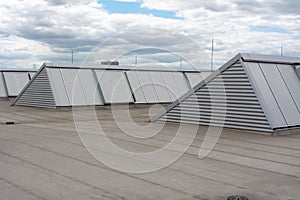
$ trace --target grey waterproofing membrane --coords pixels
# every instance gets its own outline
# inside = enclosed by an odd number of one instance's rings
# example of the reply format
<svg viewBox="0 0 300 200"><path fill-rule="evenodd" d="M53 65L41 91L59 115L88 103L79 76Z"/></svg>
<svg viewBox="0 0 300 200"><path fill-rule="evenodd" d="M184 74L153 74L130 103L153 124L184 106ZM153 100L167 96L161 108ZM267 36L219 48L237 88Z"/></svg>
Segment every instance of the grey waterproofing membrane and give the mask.
<svg viewBox="0 0 300 200"><path fill-rule="evenodd" d="M24 87L31 79L34 75L36 71L31 69L26 69L8 68L6 69L0 69L0 98L16 97L19 93Z"/></svg>
<svg viewBox="0 0 300 200"><path fill-rule="evenodd" d="M170 69L166 68L162 69L149 67L135 68L116 66L82 66L45 63L37 73L36 77L31 80L23 89L15 100L12 105L17 105L41 107L46 107L51 108L73 106L80 106L132 103L168 103L172 102L188 91L196 80L194 78L192 84L187 77L185 73L192 74L197 74L199 83L203 79L201 73L210 73L210 70L174 69Z"/></svg>
<svg viewBox="0 0 300 200"><path fill-rule="evenodd" d="M10 101L0 101L0 120L7 120L14 121L15 125L6 126L0 123L0 153L1 157L0 168L0 199L10 200L25 199L35 200L42 199L83 200L88 199L113 200L226 200L228 196L239 194L247 197L251 200L300 200L299 186L300 182L300 135L288 135L277 137L271 137L237 129L224 128L216 146L206 158L199 160L199 149L202 145L208 130L207 126L185 124L187 129L198 128L197 136L188 150L177 161L162 169L150 173L136 174L120 172L97 160L89 152L80 139L74 118L73 111L68 109L57 110L18 106L10 106ZM122 107L115 107L122 122L130 132L126 132L117 126L111 109L103 108L95 109L96 119L86 108L80 111L81 118L77 123L84 125L84 134L93 136L97 130L91 125L96 120L101 126L109 140L119 147L127 151L138 153L145 152L155 152L171 142L176 137L179 126L175 123L166 123L161 130L161 123L149 123L149 108L153 114L158 112L163 108L150 105L136 106L129 106L131 118L127 117ZM130 136L138 132L132 125L132 120L144 129L144 133L152 137L145 139ZM177 152L190 137L189 133L184 135L177 142L178 149L172 149ZM112 158L116 157L115 152L102 150L103 154ZM160 130L156 135L152 135L154 129ZM140 162L135 166L144 165L144 162ZM138 161L132 158L132 164Z"/></svg>
<svg viewBox="0 0 300 200"><path fill-rule="evenodd" d="M164 111L152 118L152 121L160 120L167 121L220 126L232 128L237 128L267 132L272 132L283 129L299 128L300 124L300 81L295 71L295 66L300 64L300 58L251 54L238 54L218 70L209 76L174 102Z"/></svg>

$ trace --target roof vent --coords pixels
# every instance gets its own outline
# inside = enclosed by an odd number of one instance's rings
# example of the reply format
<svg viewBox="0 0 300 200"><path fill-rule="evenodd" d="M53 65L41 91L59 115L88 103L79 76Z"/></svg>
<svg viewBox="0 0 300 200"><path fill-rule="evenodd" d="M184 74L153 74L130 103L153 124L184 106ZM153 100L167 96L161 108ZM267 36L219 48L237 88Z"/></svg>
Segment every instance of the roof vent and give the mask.
<svg viewBox="0 0 300 200"><path fill-rule="evenodd" d="M295 71L300 81L300 65L296 66L295 67Z"/></svg>

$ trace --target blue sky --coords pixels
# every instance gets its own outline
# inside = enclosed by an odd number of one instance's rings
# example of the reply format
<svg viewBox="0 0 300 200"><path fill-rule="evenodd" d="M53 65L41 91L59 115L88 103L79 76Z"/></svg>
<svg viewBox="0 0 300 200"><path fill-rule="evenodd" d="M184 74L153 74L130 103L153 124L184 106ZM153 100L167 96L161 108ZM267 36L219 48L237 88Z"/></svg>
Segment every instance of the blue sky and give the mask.
<svg viewBox="0 0 300 200"><path fill-rule="evenodd" d="M179 17L177 17L175 12L165 11L161 10L157 10L144 8L141 7L141 3L139 2L129 2L123 1L105 0L99 0L99 3L103 4L104 6L102 7L110 13L130 14L141 14L152 15L157 17L168 18L179 19Z"/></svg>
<svg viewBox="0 0 300 200"><path fill-rule="evenodd" d="M265 26L259 25L261 26L253 26L249 27L252 29L250 30L261 32L277 33L281 33L286 34L290 33L288 31L284 29L279 27L275 27Z"/></svg>

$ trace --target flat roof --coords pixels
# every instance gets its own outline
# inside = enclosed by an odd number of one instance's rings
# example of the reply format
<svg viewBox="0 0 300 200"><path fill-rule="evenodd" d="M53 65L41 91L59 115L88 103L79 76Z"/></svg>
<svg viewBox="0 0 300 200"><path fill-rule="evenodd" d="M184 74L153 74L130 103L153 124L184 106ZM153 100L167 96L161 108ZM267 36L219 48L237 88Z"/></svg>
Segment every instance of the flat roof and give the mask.
<svg viewBox="0 0 300 200"><path fill-rule="evenodd" d="M26 107L10 107L10 101L0 101L0 122L14 121L16 125L8 125L0 124L0 199L125 199L131 200L150 199L218 199L222 200L233 194L238 194L246 196L250 199L261 200L270 199L274 200L289 199L300 199L299 187L300 183L300 135L290 135L275 137L244 131L224 128L217 144L211 153L204 159L198 158L198 152L203 140L207 127L199 126L198 133L192 145L182 157L169 166L155 172L140 174L135 174L120 172L106 166L92 157L84 147L75 128L71 110L55 110ZM114 122L111 111L108 107L96 109L98 118L104 126L108 137L117 145L130 151L151 151L161 147L174 137L179 124L171 123L166 123L162 131L149 139L139 139L125 136ZM142 126L149 125L149 105L138 106L134 105L130 107L131 116L136 123ZM90 123L91 117L87 108L79 110L86 124ZM123 125L131 126L128 118L120 116ZM150 113L156 113L162 108L152 107ZM152 128L161 125L161 123L151 123ZM125 109L121 105L117 110ZM196 125L186 124L191 128ZM87 125L86 131L92 130ZM183 142L187 138L182 138Z"/></svg>

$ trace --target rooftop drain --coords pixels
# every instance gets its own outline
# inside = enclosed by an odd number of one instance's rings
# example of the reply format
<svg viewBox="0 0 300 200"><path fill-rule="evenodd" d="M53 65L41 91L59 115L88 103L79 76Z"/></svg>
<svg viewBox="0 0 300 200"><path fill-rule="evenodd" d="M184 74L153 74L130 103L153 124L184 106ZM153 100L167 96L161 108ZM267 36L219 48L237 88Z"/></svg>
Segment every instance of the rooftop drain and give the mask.
<svg viewBox="0 0 300 200"><path fill-rule="evenodd" d="M14 125L16 123L13 121L6 121L4 122L0 122L0 124L9 125Z"/></svg>
<svg viewBox="0 0 300 200"><path fill-rule="evenodd" d="M236 196L231 196L226 199L228 200L249 200L247 197L238 195L234 195Z"/></svg>

